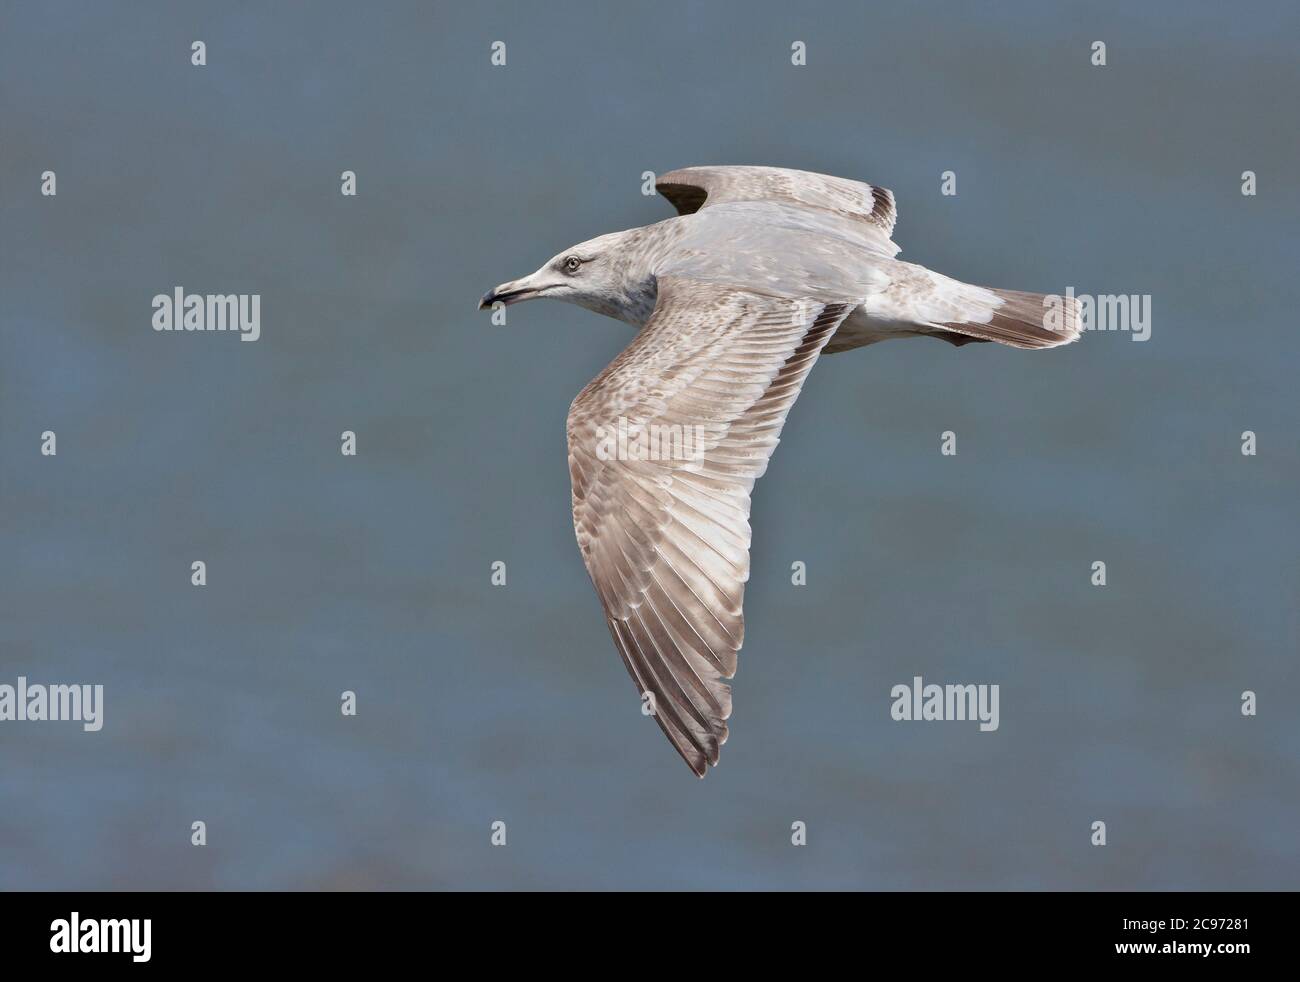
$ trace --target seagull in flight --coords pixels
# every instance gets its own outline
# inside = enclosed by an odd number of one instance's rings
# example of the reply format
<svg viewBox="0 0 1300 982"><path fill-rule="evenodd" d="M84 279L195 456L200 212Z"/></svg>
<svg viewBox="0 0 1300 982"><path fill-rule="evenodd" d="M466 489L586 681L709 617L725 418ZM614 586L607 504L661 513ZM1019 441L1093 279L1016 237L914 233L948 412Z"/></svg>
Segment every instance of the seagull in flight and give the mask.
<svg viewBox="0 0 1300 982"><path fill-rule="evenodd" d="M655 720L693 772L703 778L727 738L732 705L730 685L743 639L743 589L749 576L750 494L776 446L787 415L819 354L841 352L890 338L933 337L955 345L992 341L1024 350L1054 347L1077 339L1082 323L1077 300L971 285L895 258L895 200L890 190L860 182L796 170L753 166L705 166L680 169L658 178L656 187L679 215L648 226L600 236L565 249L528 276L500 284L481 298L480 310L545 296L573 303L637 327L633 340L573 401L566 421L575 536L618 652ZM645 433L670 433L668 454L652 440L647 452Z"/></svg>

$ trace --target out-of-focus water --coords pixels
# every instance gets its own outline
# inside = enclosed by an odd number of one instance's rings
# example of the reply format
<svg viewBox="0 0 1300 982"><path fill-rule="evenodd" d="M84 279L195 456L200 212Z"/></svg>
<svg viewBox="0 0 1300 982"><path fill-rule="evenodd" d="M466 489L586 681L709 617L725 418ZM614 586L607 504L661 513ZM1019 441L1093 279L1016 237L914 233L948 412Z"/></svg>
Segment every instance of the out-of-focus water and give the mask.
<svg viewBox="0 0 1300 982"><path fill-rule="evenodd" d="M0 681L103 683L106 723L93 735L74 724L0 722L0 886L10 888L1297 888L1300 790L1296 663L1296 443L1297 13L1293 4L1103 3L1084 13L1026 4L666 4L639 12L619 4L7 5L0 37ZM572 538L563 423L572 396L628 341L628 328L560 303L515 306L503 328L473 310L482 291L584 238L669 217L668 203L640 195L641 173L700 163L770 163L875 181L898 194L901 256L975 283L1038 291L1151 294L1152 339L1096 333L1059 352L899 341L821 360L755 493L746 637L723 765L697 782L646 717L611 643ZM889 689L913 678L1000 684L1001 728L892 722ZM261 293L262 339L153 332L150 299L179 285L198 293ZM939 455L941 431L957 431L958 456ZM339 455L342 430L358 433L358 456ZM493 820L507 822L508 847L488 844ZM339 195L341 171L357 172L358 196ZM357 692L359 716L340 715L341 691ZM189 585L193 560L207 561L208 586ZM1089 64L1092 41L1108 42L1107 67ZM57 172L57 197L38 194L43 170ZM807 822L808 846L790 846L791 822ZM191 41L207 42L207 66L190 66ZM190 846L192 821L207 822L208 846ZM39 455L43 430L57 432L57 457ZM1257 172L1259 195L1240 195L1242 171ZM507 42L507 66L489 65L492 41ZM1239 713L1245 689L1258 693L1258 717ZM508 586L489 585L495 560L508 563ZM807 42L808 65L790 65L792 41ZM1107 562L1107 587L1089 584L1093 561ZM1239 452L1245 429L1258 433L1258 456ZM790 585L791 562L807 563L807 586ZM1108 846L1088 843L1096 820L1107 822ZM957 196L939 194L944 170L956 172Z"/></svg>

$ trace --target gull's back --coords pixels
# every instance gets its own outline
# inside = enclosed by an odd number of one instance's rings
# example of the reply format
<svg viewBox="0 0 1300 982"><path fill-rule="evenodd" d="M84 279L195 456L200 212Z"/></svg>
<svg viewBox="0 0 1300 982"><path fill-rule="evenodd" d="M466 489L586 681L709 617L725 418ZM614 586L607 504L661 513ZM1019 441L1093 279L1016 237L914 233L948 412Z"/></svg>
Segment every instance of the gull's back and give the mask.
<svg viewBox="0 0 1300 982"><path fill-rule="evenodd" d="M726 284L780 297L859 301L865 296L878 291L889 283L881 264L892 263L898 248L882 230L859 220L780 201L723 202L671 221L680 231L659 261L656 273L688 276L695 279Z"/></svg>

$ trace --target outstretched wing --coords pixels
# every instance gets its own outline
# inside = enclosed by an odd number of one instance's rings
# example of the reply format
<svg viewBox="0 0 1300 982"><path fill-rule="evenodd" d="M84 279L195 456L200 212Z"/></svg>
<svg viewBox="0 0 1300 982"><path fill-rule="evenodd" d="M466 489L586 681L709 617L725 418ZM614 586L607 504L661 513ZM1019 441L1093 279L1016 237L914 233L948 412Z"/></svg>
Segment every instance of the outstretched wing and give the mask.
<svg viewBox="0 0 1300 982"><path fill-rule="evenodd" d="M730 679L743 638L743 590L749 573L750 491L766 468L788 412L817 356L853 305L771 297L676 276L661 277L655 313L629 346L576 397L567 424L574 523L578 544L604 610L615 645L640 692L652 694L655 719L689 766L702 778L708 764L716 764L731 711Z"/></svg>
<svg viewBox="0 0 1300 982"><path fill-rule="evenodd" d="M774 200L826 211L867 222L879 228L888 239L892 234L897 215L893 193L887 189L865 183L799 170L758 166L702 166L678 169L658 178L655 188L683 215L694 213L704 207L726 202Z"/></svg>

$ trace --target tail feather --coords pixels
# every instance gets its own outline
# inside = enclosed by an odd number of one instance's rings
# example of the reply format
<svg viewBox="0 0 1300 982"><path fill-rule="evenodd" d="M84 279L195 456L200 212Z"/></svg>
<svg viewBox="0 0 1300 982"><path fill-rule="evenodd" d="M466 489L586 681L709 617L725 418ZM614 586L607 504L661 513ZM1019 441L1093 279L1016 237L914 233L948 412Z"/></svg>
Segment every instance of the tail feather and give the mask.
<svg viewBox="0 0 1300 982"><path fill-rule="evenodd" d="M1024 349L1048 348L1070 343L1078 338L1082 328L1080 303L1076 298L988 288L1002 302L990 310L986 307L972 312L971 319L938 324L944 331L935 335L956 344L965 343L969 340L992 341Z"/></svg>

